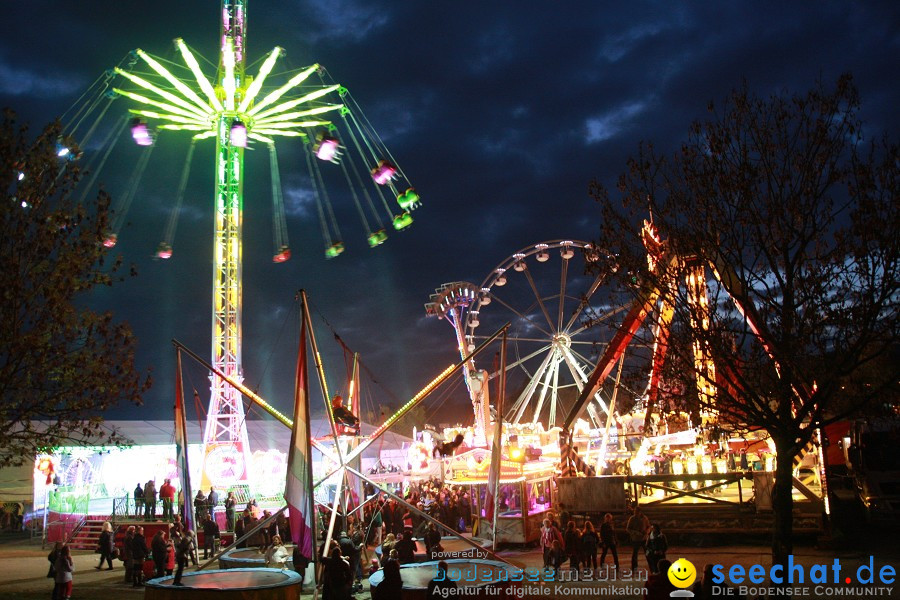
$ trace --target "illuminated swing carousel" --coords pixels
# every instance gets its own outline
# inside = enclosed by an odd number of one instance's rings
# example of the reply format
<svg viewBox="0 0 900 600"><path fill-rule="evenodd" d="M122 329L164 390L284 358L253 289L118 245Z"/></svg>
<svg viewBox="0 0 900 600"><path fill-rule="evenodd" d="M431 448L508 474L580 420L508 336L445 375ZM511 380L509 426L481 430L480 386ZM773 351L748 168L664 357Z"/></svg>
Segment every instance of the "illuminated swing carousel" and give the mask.
<svg viewBox="0 0 900 600"><path fill-rule="evenodd" d="M113 220L104 245L115 246L151 161L154 149L187 134L190 141L175 189L174 205L154 257L170 261L175 254L175 233L185 197L196 146L206 143L214 145L215 167L213 199L215 229L212 298L212 364L218 372L238 382L242 377L242 237L244 209L245 151L266 148L269 158L273 223L273 262L282 263L291 258L277 148L285 139L302 145L306 176L319 219L326 258L336 258L346 251L334 204L351 203L362 224L366 244L373 249L387 241L389 228L400 233L413 223L411 212L420 205L419 195L346 88L333 81L319 63L297 69L285 65L283 48L273 47L254 74L247 69L246 42L247 13L245 0L222 0L218 64L213 72L181 38L174 40L179 61L170 61L137 49L99 78L67 116L63 138L76 140L85 153L76 157L73 149L61 144L59 156L84 161L87 174L82 199L91 192L121 139L130 137L139 153L121 194L114 193ZM251 457L240 394L219 375L214 373L204 435L204 455L201 486L227 487L248 481ZM128 116L114 117L117 100L129 100Z"/></svg>

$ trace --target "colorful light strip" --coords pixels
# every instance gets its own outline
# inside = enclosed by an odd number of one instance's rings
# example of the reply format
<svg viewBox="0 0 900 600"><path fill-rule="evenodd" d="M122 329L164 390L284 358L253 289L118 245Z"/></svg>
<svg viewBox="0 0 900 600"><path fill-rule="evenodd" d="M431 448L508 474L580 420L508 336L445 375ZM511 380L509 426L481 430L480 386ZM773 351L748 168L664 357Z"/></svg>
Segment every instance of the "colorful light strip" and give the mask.
<svg viewBox="0 0 900 600"><path fill-rule="evenodd" d="M276 61L282 54L282 49L276 46L271 52L262 65L258 74L246 91L243 99L237 109L239 113L245 112L249 105L259 92L266 78L274 67Z"/></svg>
<svg viewBox="0 0 900 600"><path fill-rule="evenodd" d="M319 64L315 64L294 76L285 84L272 92L265 97L261 101L248 111L248 115L255 115L259 113L261 109L275 102L291 89L298 85L306 79L319 68Z"/></svg>
<svg viewBox="0 0 900 600"><path fill-rule="evenodd" d="M175 42L182 55L183 59L194 75L195 79L203 92L206 94L210 104L216 112L220 112L224 109L217 97L214 89L208 80L202 72L196 59L190 50L181 38L177 38Z"/></svg>
<svg viewBox="0 0 900 600"><path fill-rule="evenodd" d="M169 103L157 101L139 94L122 90L118 88L113 88L113 92L117 94L147 105L158 107L191 119L198 124L203 124L208 128L208 119L201 117L195 113L184 109Z"/></svg>
<svg viewBox="0 0 900 600"><path fill-rule="evenodd" d="M202 114L211 115L213 110L199 95L178 79L162 65L151 56L139 48L136 52L149 66L168 81L187 98L193 101Z"/></svg>

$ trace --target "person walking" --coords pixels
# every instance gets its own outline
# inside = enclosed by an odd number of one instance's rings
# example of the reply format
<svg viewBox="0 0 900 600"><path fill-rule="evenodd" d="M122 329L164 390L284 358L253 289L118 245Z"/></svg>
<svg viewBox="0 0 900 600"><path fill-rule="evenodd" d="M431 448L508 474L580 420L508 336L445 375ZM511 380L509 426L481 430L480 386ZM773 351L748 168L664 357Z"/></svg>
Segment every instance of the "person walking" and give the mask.
<svg viewBox="0 0 900 600"><path fill-rule="evenodd" d="M74 566L69 546L64 544L60 550L54 564L55 574L54 582L55 580L54 597L58 600L69 600L72 594Z"/></svg>
<svg viewBox="0 0 900 600"><path fill-rule="evenodd" d="M133 587L139 587L143 585L143 569L144 561L148 554L148 550L143 533L144 531L143 527L138 526L135 531L134 537L132 540L132 557L133 561L132 570L132 577Z"/></svg>
<svg viewBox="0 0 900 600"><path fill-rule="evenodd" d="M626 524L626 528L632 548L631 568L634 572L638 567L638 552L646 549L645 542L646 537L649 530L649 521L643 514L639 506L640 505L634 504L633 513Z"/></svg>
<svg viewBox="0 0 900 600"><path fill-rule="evenodd" d="M114 536L111 523L107 521L103 523L101 533L98 542L97 551L100 555L99 565L94 568L100 570L105 560L108 566L107 570L113 570L112 562L114 555Z"/></svg>
<svg viewBox="0 0 900 600"><path fill-rule="evenodd" d="M617 550L617 541L614 527L614 523L612 514L606 513L601 524L600 531L600 539L603 549L600 560L600 564L605 564L605 559L608 552L612 555L616 571L619 571L619 560Z"/></svg>
<svg viewBox="0 0 900 600"><path fill-rule="evenodd" d="M191 558L192 548L191 538L193 534L189 529L185 535L179 538L176 550L176 557L177 569L175 573L173 584L177 586L184 585L181 583L183 572Z"/></svg>

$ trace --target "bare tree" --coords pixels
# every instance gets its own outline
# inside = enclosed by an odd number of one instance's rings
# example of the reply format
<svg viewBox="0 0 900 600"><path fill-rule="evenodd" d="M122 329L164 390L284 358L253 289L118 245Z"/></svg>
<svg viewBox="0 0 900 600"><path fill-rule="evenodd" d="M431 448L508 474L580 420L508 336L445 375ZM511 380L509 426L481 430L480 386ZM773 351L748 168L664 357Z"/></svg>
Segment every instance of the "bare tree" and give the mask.
<svg viewBox="0 0 900 600"><path fill-rule="evenodd" d="M109 261L104 243L109 221L109 198L103 194L85 206L69 199L80 175L76 165L58 157L58 148L66 147L72 155L78 151L69 141L59 139L60 125L49 125L32 144L26 141L26 128L18 124L13 114L7 111L0 126L0 157L5 198L0 207L0 390L0 429L5 435L0 450L0 466L32 462L37 453L62 444L82 442L117 443L120 438L102 427L102 412L122 401L140 404L141 394L151 382L137 373L134 363L135 340L128 324L115 322L110 312L99 313L86 308L92 288L111 285L122 277L121 259Z"/></svg>
<svg viewBox="0 0 900 600"><path fill-rule="evenodd" d="M658 288L674 308L668 353L684 381L673 387L685 393L698 409L716 413L721 424L767 430L777 450L774 496L773 561L784 564L792 550L792 463L818 435L819 427L880 403L897 407L898 363L896 356L898 333L898 164L898 146L886 139L866 140L860 127L858 94L849 75L840 77L832 91L821 84L802 96L784 93L765 98L757 97L745 87L733 93L719 110L710 105L711 120L693 125L681 149L669 158L644 144L619 180L616 200L597 182L591 190L602 206L603 224L598 244L617 256L618 276L636 276L644 290ZM640 223L649 217L662 239L658 269L648 267ZM697 290L708 295L709 309L704 311L690 282L692 275L700 278ZM712 370L696 357L704 352L712 359Z"/></svg>

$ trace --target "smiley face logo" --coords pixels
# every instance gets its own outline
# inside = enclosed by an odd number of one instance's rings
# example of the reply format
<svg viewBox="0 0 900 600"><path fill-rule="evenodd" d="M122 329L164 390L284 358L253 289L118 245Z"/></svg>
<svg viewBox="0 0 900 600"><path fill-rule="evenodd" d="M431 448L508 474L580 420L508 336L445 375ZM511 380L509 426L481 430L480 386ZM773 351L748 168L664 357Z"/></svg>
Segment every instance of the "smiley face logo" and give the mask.
<svg viewBox="0 0 900 600"><path fill-rule="evenodd" d="M668 572L668 578L671 584L678 588L684 589L692 585L695 581L697 572L693 564L685 558L680 558L670 565Z"/></svg>

